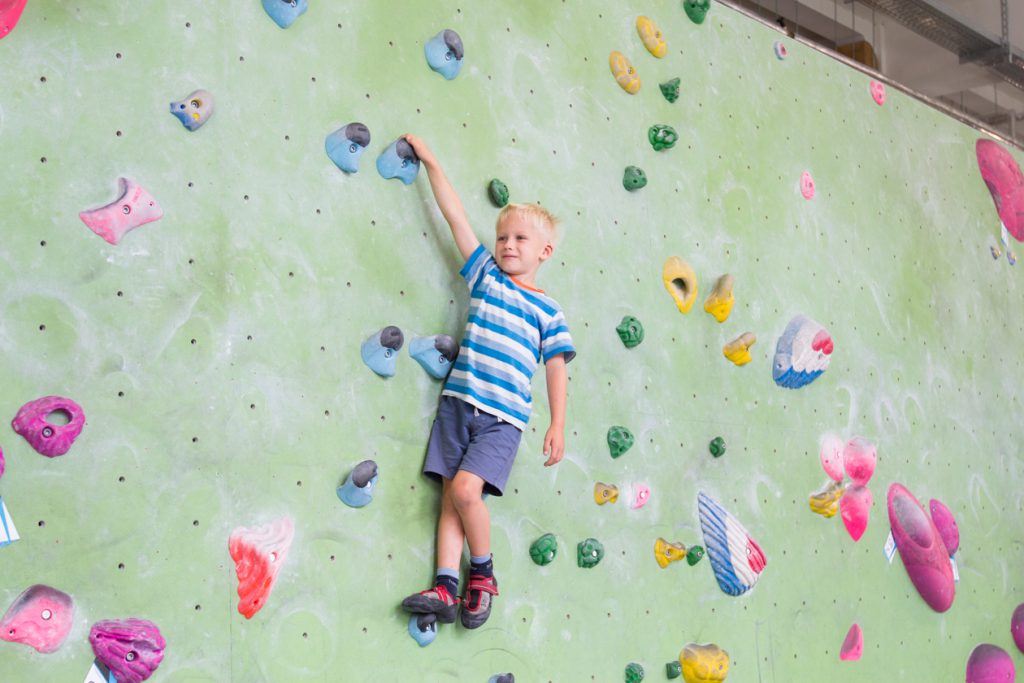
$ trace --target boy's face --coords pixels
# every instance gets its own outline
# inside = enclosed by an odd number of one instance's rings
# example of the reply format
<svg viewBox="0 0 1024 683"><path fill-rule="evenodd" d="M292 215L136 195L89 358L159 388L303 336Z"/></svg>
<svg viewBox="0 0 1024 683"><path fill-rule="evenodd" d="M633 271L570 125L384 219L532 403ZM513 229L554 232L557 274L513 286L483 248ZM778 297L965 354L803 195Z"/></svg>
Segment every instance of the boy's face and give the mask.
<svg viewBox="0 0 1024 683"><path fill-rule="evenodd" d="M530 221L516 214L509 214L496 228L495 258L500 268L506 273L513 276L530 275L535 274L541 263L553 254L553 245Z"/></svg>

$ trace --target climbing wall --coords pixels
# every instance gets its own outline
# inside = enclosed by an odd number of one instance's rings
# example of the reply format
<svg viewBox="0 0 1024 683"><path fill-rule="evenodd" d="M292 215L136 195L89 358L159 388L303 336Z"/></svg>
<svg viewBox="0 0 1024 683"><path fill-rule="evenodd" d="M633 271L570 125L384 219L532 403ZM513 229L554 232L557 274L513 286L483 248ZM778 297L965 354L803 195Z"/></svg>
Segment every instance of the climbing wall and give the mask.
<svg viewBox="0 0 1024 683"><path fill-rule="evenodd" d="M988 641L1013 652L1009 615L1022 600L1024 460L1021 456L1021 272L1008 263L994 204L977 169L975 132L890 87L883 107L872 101L869 78L717 4L699 26L674 2L332 2L318 0L286 31L271 22L258 2L30 1L20 23L0 44L0 226L0 417L41 396L63 395L80 403L88 423L66 456L45 459L9 428L0 430L7 466L0 492L22 539L0 549L0 611L36 582L71 594L76 606L71 635L53 655L0 641L0 679L81 681L92 663L88 627L104 618L141 617L157 623L168 645L153 681L480 681L509 670L521 681L619 681L631 661L657 681L687 642L715 643L730 653L729 682L958 680L973 645ZM373 160L405 131L419 134L436 150L481 239L491 247L496 213L485 192L492 176L507 182L514 201L541 203L563 218L563 239L537 281L564 307L580 355L570 365L566 458L554 468L541 467L548 408L542 372L534 385L535 408L504 498L489 498L500 595L488 624L474 632L446 624L422 650L409 636L399 601L431 580L438 487L419 473L440 387L402 350L393 379L379 378L360 362L361 340L388 324L412 335L460 334L468 304L458 256L422 173L412 186L378 176ZM886 490L893 481L950 506L962 532L956 602L943 614L920 599L898 559L886 561ZM709 561L657 566L655 539L705 545L698 515L699 490L729 509L762 548L768 563L752 591L735 598L719 590ZM868 438L879 448L868 531L854 543L839 520L812 514L806 498L827 480L818 459L819 439L827 433ZM229 534L285 517L294 520L295 538L266 605L249 621L239 614ZM771 379L775 341L797 313L819 321L835 340L830 369L804 389L781 389ZM77 213L113 201L120 175L148 189L165 213L112 246L85 227ZM352 120L366 123L373 137L357 174L343 174L324 153L324 136ZM427 68L422 45L445 27L461 34L466 56L461 74L450 82ZM381 469L373 503L357 510L340 503L334 491L355 464L370 457ZM694 267L699 289L697 305L683 316L662 284L662 263L675 254ZM167 109L198 87L214 94L216 110L204 127L189 133ZM717 277L734 275L736 306L722 325L700 308ZM634 97L620 89L607 66L611 49L626 54L644 83ZM634 27L640 13L657 21L669 45L663 60L646 52ZM757 336L750 364L737 368L722 355L722 345L748 330ZM575 544L590 536L604 543L605 559L591 570L576 567ZM839 661L840 643L854 621L864 628L864 655L858 662ZM558 558L541 568L528 557L530 543L548 531L558 538ZM616 460L604 440L612 424L632 429L637 444ZM614 330L625 314L641 319L644 343L626 350ZM661 123L679 131L676 147L656 153L647 142L647 127ZM621 185L627 164L646 170L648 186L630 193ZM618 503L596 506L592 489L597 481L619 486ZM649 503L631 510L628 492L638 482L651 487ZM680 77L679 101L665 101L657 83ZM817 186L812 200L800 194L804 170ZM714 459L707 443L722 436L728 451ZM772 46L782 38L789 56L778 60Z"/></svg>

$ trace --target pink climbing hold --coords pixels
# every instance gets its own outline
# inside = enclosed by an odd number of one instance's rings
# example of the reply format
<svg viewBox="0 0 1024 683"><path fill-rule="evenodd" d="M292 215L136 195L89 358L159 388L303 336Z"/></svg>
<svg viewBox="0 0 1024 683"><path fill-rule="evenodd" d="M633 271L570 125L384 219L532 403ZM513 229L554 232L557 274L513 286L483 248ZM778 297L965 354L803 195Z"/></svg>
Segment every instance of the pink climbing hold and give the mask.
<svg viewBox="0 0 1024 683"><path fill-rule="evenodd" d="M802 196L806 199L809 200L813 198L815 194L815 184L809 172L805 171L801 174L800 183L800 188Z"/></svg>
<svg viewBox="0 0 1024 683"><path fill-rule="evenodd" d="M644 506L648 502L651 493L650 488L646 485L637 483L632 485L632 500L629 506L633 509L638 509Z"/></svg>
<svg viewBox="0 0 1024 683"><path fill-rule="evenodd" d="M952 513L946 505L935 499L931 499L929 503L929 508L932 520L942 539L947 549L948 553L952 557L956 553L959 547L960 536L957 523Z"/></svg>
<svg viewBox="0 0 1024 683"><path fill-rule="evenodd" d="M51 458L65 454L80 434L85 423L85 417L82 408L73 400L57 396L48 396L30 402L21 407L12 422L14 431L24 437L33 448L40 454ZM70 421L66 424L56 424L48 421L47 417L55 412L62 412L68 415Z"/></svg>
<svg viewBox="0 0 1024 683"><path fill-rule="evenodd" d="M153 622L143 619L129 618L120 620L106 620L95 623L90 630L89 639L96 657L113 673L118 683L140 683L150 678L163 660L166 643L159 629Z"/></svg>
<svg viewBox="0 0 1024 683"><path fill-rule="evenodd" d="M27 3L27 0L0 0L0 39L4 38L14 29L18 22Z"/></svg>
<svg viewBox="0 0 1024 683"><path fill-rule="evenodd" d="M1014 610L1011 620L1011 633L1014 641L1019 650L1024 654L1024 602Z"/></svg>
<svg viewBox="0 0 1024 683"><path fill-rule="evenodd" d="M1015 683L1015 667L1009 654L1000 647L990 644L979 644L971 651L966 668L966 683Z"/></svg>
<svg viewBox="0 0 1024 683"><path fill-rule="evenodd" d="M127 232L144 224L160 219L163 214L162 209L149 192L129 179L121 177L118 181L120 194L117 199L105 206L96 209L80 212L79 216L88 227L110 244L117 245Z"/></svg>
<svg viewBox="0 0 1024 683"><path fill-rule="evenodd" d="M843 478L843 458L842 456L844 445L841 439L837 436L833 434L826 434L821 438L820 455L821 463L825 471L830 478L837 482L842 482Z"/></svg>
<svg viewBox="0 0 1024 683"><path fill-rule="evenodd" d="M933 522L916 498L901 484L893 482L888 491L888 513L893 536L909 578L927 604L936 612L945 612L952 605L955 595L955 584L947 550Z"/></svg>
<svg viewBox="0 0 1024 683"><path fill-rule="evenodd" d="M846 443L843 452L843 460L845 471L855 486L865 486L873 475L877 460L876 448L874 444L861 437L855 437Z"/></svg>
<svg viewBox="0 0 1024 683"><path fill-rule="evenodd" d="M840 514L846 530L855 542L861 538L865 532L868 525L870 511L873 501L873 497L869 489L858 484L847 488L840 500Z"/></svg>
<svg viewBox="0 0 1024 683"><path fill-rule="evenodd" d="M870 89L873 100L880 106L884 105L886 98L886 88L884 84L873 79L870 84Z"/></svg>
<svg viewBox="0 0 1024 683"><path fill-rule="evenodd" d="M234 530L229 539L229 552L236 565L236 572L239 583L237 590L239 596L238 611L248 619L263 607L272 589L278 573L286 558L294 536L294 526L291 518L283 517L271 523L257 528L238 527Z"/></svg>
<svg viewBox="0 0 1024 683"><path fill-rule="evenodd" d="M0 477L2 477L5 471L5 461L4 454L2 448L0 448Z"/></svg>
<svg viewBox="0 0 1024 683"><path fill-rule="evenodd" d="M48 586L37 584L26 589L11 605L0 622L0 639L10 642L21 643L31 646L41 653L50 653L56 651L62 644L71 630L74 613L74 605L71 597L63 592Z"/></svg>
<svg viewBox="0 0 1024 683"><path fill-rule="evenodd" d="M861 658L863 651L863 635L861 627L855 622L850 628L841 647L840 654L841 661L856 661Z"/></svg>
<svg viewBox="0 0 1024 683"><path fill-rule="evenodd" d="M1024 242L1024 175L1016 161L1005 148L992 140L980 139L976 143L976 154L981 175L992 197L1001 223L1016 240Z"/></svg>

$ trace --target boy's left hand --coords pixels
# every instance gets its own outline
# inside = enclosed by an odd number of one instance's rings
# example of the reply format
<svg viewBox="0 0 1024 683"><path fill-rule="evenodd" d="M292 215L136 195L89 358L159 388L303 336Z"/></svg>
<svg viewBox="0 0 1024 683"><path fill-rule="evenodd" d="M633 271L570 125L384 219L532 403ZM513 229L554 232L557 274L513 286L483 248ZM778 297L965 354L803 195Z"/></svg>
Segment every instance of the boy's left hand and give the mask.
<svg viewBox="0 0 1024 683"><path fill-rule="evenodd" d="M558 463L563 457L564 453L564 430L553 425L549 427L544 439L543 454L549 457L544 463L545 467L551 466Z"/></svg>

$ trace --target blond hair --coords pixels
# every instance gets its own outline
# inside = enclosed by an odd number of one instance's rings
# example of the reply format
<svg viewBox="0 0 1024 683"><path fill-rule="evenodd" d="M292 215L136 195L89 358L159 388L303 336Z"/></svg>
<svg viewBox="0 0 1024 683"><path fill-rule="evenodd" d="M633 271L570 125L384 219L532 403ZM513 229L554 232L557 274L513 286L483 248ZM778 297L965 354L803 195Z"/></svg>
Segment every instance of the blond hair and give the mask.
<svg viewBox="0 0 1024 683"><path fill-rule="evenodd" d="M545 238L554 245L557 241L559 219L542 206L536 204L518 203L510 203L503 208L496 221L496 230L509 215L516 215L529 222Z"/></svg>

